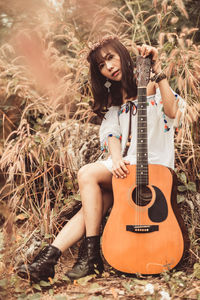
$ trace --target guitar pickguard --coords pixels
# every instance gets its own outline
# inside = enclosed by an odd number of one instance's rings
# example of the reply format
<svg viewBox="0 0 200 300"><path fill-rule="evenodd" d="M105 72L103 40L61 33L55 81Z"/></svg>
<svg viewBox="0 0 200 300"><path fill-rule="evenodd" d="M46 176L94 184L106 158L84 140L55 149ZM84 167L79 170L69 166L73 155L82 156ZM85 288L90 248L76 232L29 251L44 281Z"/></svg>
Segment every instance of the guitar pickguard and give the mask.
<svg viewBox="0 0 200 300"><path fill-rule="evenodd" d="M154 222L162 222L167 219L168 213L168 209L166 200L164 195L160 189L155 186L153 186L154 189L156 194L156 198L153 204L148 210L148 215L151 221Z"/></svg>
<svg viewBox="0 0 200 300"><path fill-rule="evenodd" d="M149 219L153 222L162 222L166 219L168 215L168 211L167 202L163 193L159 188L154 185L152 186L147 186L141 185L143 186L138 186L134 188L131 194L132 200L135 204L136 205L140 207L144 207L146 206L148 210L148 215Z"/></svg>

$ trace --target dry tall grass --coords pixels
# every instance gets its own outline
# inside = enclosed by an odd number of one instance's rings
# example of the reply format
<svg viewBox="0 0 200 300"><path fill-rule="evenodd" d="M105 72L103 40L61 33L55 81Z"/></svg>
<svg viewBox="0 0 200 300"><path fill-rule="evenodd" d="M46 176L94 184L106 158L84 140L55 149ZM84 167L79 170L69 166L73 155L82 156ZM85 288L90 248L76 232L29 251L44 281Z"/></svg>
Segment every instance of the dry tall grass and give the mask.
<svg viewBox="0 0 200 300"><path fill-rule="evenodd" d="M5 220L4 237L6 248L5 264L3 270L3 275L6 267L11 274L15 260L11 253L17 249L20 250L25 247L35 232L46 241L51 240L59 228L60 216L69 209L71 201L77 195L76 172L68 152L69 132L74 118L84 124L92 114L89 103L92 99L88 82L88 66L85 59L88 43L100 35L110 33L117 34L130 50L134 50L135 43L149 43L159 47L164 68L169 76L172 88L179 92L189 105L196 113L199 102L200 60L200 46L193 43L193 36L197 30L196 28L182 28L181 32L176 32L176 25L180 21L174 12L174 4L187 19L188 17L183 1L155 1L146 3L146 11L142 6L143 1L125 1L124 6L120 7L112 5L107 8L100 6L99 1L89 2L79 1L79 8L74 1L71 10L66 0L65 9L42 18L46 22L41 22L41 15L32 30L26 28L15 34L15 38L2 45L0 49L0 95L1 103L0 112L2 116L1 129L1 158L0 162L1 172L1 200L0 213ZM186 117L191 109L187 108L184 112L182 128L182 136L178 135L179 139L176 145L177 170L186 174L189 181L199 183L200 155L200 144L199 120L191 125ZM193 246L192 250L199 259L199 248L196 247L198 228L193 235ZM85 4L89 5L91 12L90 22L85 20ZM197 222L199 214L193 218L192 222Z"/></svg>
<svg viewBox="0 0 200 300"><path fill-rule="evenodd" d="M199 171L200 165L200 148L199 143L200 139L199 124L199 120L200 102L199 98L200 92L200 66L199 62L200 54L200 45L196 45L193 41L194 35L199 33L199 28L188 28L183 25L180 27L180 15L176 12L175 8L177 8L185 18L189 18L183 1L153 1L153 7L151 2L147 4L142 1L125 1L125 5L116 12L122 17L121 30L126 33L128 38L123 39L127 45L134 50L135 43L147 43L158 47L163 67L169 78L171 87L183 97L186 101L187 105L183 112L181 132L177 135L177 169L186 173L189 180L194 181L199 184L200 175Z"/></svg>

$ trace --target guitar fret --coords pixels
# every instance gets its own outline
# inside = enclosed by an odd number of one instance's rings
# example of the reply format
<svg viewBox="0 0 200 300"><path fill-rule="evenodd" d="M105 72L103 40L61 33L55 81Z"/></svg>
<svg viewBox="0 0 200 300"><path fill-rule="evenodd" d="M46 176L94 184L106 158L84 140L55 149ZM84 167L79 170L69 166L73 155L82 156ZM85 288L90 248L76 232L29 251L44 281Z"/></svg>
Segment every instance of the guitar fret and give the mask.
<svg viewBox="0 0 200 300"><path fill-rule="evenodd" d="M137 168L137 177L139 175L140 176L141 175L148 176L148 169L144 170L139 169L139 171Z"/></svg>
<svg viewBox="0 0 200 300"><path fill-rule="evenodd" d="M146 95L138 95L138 99L140 100L138 100L141 104L141 102L145 102L146 98Z"/></svg>
<svg viewBox="0 0 200 300"><path fill-rule="evenodd" d="M137 179L139 177L140 179L141 175L145 177L145 176L148 177L148 169L146 172L141 170L137 170Z"/></svg>
<svg viewBox="0 0 200 300"><path fill-rule="evenodd" d="M139 171L136 179L141 179L142 178L144 180L148 178L148 173L140 172Z"/></svg>

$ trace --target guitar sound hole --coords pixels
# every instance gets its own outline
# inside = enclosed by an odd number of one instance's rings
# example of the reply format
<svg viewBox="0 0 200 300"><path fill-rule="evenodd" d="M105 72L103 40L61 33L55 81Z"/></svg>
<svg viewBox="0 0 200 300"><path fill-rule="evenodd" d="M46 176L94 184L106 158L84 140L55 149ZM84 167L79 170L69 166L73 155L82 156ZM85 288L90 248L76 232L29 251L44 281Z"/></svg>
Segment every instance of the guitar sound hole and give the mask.
<svg viewBox="0 0 200 300"><path fill-rule="evenodd" d="M134 189L132 193L132 199L136 205L141 206L145 206L149 204L151 202L152 198L152 193L150 189L150 188L145 185L140 185Z"/></svg>

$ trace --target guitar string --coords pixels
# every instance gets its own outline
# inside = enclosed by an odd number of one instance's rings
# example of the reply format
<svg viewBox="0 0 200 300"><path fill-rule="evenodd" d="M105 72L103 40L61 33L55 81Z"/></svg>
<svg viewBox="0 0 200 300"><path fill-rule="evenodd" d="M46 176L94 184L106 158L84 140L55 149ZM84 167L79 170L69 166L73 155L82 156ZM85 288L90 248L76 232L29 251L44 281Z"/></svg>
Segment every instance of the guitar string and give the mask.
<svg viewBox="0 0 200 300"><path fill-rule="evenodd" d="M140 217L139 210L139 192L138 177L137 164L136 167L136 187L135 185L136 191L136 214L135 219L136 223L135 221L136 226L138 226L140 222L139 217ZM133 106L131 105L130 113L133 114ZM138 110L137 116L137 120L138 119L139 113L139 112ZM138 148L137 150L137 156L138 154ZM137 121L137 125L138 124L138 120ZM139 102L138 103L139 105ZM138 129L137 130L138 132Z"/></svg>
<svg viewBox="0 0 200 300"><path fill-rule="evenodd" d="M137 125L137 147L136 176L136 203L137 211L136 215L138 215L136 219L138 219L138 228L140 228L142 217L140 204L143 205L140 202L140 195L142 197L141 193L142 191L142 185L146 186L146 182L148 184L146 176L148 175L148 161L147 140L147 89L147 85L143 84L141 85L143 86L138 87L138 104ZM145 152L144 149L144 145L143 143L142 153L142 157L141 154L141 147L140 150L140 154L139 151L139 144L138 146L139 138L139 127L138 125L139 121L144 121L145 121L145 126L145 130L140 132L144 139L142 137L141 140L145 140L146 145ZM137 64L138 77L138 83L141 82L141 68L138 68L140 64ZM150 74L150 70L149 68L148 72L146 68L146 72L143 70L146 76L146 81L148 77L149 79ZM142 122L142 128L144 125L144 123ZM142 181L142 176L144 180L144 182L142 182ZM141 120L138 120L140 116ZM144 98L145 96L145 102L144 100L143 96ZM145 61L147 62L146 58ZM147 67L148 63L146 66ZM144 167L145 164L145 169ZM138 174L139 171L139 176ZM144 120L143 119L144 116ZM141 122L140 123L141 126ZM142 203L142 199L141 200Z"/></svg>
<svg viewBox="0 0 200 300"><path fill-rule="evenodd" d="M138 225L139 229L142 222L142 216L141 212L142 200L142 190L143 186L146 182L146 177L145 179L146 172L144 168L144 164L146 167L146 160L144 163L144 155L147 154L145 150L147 150L146 148L144 149L144 143L143 146L142 151L138 149L137 149L138 159L137 168L138 166L137 175L137 203L138 211L137 209L138 221ZM144 102L143 96L147 97L146 96L146 89L144 92L142 89L141 98L138 97L138 120L140 117L139 121L143 121L142 124L146 129L147 124L143 125L145 121L146 121L146 102L145 104ZM141 140L147 139L146 138L146 131L142 133L144 135L145 133L145 137L141 138L141 123L142 122L137 122L138 125L140 123L140 126L138 126L137 133L138 137L137 138L137 143L139 149L140 145ZM145 107L144 109L144 103ZM142 157L141 155L142 152Z"/></svg>

